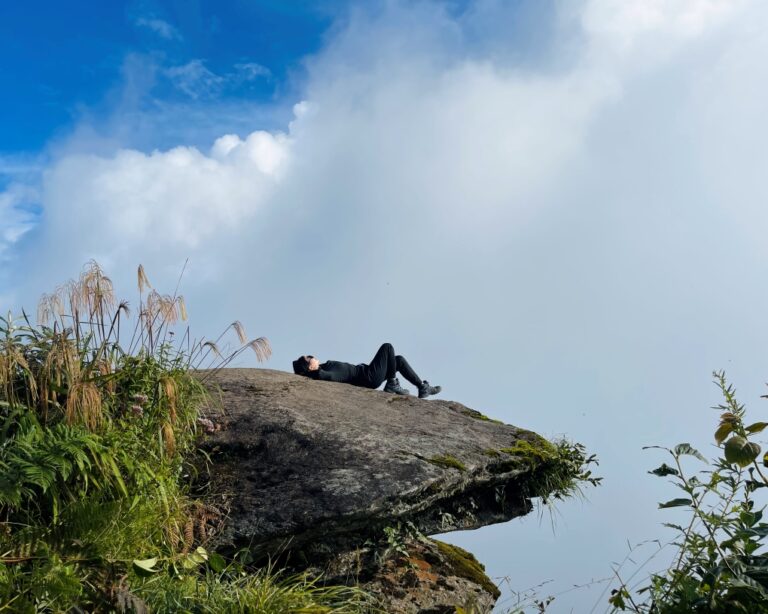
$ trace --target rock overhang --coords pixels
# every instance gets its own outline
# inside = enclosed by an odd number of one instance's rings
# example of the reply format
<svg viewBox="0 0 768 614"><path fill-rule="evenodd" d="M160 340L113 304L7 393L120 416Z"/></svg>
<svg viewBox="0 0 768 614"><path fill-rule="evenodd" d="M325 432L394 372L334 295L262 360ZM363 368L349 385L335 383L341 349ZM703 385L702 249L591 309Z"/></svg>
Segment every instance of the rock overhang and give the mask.
<svg viewBox="0 0 768 614"><path fill-rule="evenodd" d="M203 444L213 463L212 489L226 499L230 514L219 541L234 547L248 546L255 554L269 555L285 548L323 548L329 543L351 547L394 523L408 523L426 535L501 523L530 512L532 497L545 495L558 485L549 475L560 470L555 446L531 431L500 423L454 401L398 396L343 384L322 382L268 369L226 369L213 373L199 373L215 400L207 411L222 428L206 438Z"/></svg>

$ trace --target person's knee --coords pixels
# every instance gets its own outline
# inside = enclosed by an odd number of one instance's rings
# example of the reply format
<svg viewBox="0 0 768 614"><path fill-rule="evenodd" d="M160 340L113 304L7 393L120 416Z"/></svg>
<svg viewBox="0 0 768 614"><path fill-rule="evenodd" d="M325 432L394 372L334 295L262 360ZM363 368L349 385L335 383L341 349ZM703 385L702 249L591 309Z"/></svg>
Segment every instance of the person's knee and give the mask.
<svg viewBox="0 0 768 614"><path fill-rule="evenodd" d="M394 351L393 345L390 343L383 343L381 347L382 349L386 349L388 351Z"/></svg>

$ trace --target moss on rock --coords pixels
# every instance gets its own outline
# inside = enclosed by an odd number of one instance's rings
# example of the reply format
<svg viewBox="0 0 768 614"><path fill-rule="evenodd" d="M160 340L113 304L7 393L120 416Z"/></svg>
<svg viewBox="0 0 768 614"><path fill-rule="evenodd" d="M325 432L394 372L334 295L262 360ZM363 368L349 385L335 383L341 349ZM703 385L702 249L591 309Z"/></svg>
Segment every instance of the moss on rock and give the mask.
<svg viewBox="0 0 768 614"><path fill-rule="evenodd" d="M502 453L528 459L534 467L544 462L549 461L556 460L558 456L558 451L555 445L543 438L535 435L534 437L527 439L519 439L512 447L503 448L499 450Z"/></svg>
<svg viewBox="0 0 768 614"><path fill-rule="evenodd" d="M491 422L499 424L503 424L503 422L499 420L491 418L485 415L478 411L466 408L462 410L462 414L467 416L478 420Z"/></svg>
<svg viewBox="0 0 768 614"><path fill-rule="evenodd" d="M457 469L462 472L467 470L466 466L459 459L447 454L442 455L435 455L427 461L437 466Z"/></svg>
<svg viewBox="0 0 768 614"><path fill-rule="evenodd" d="M465 578L480 586L489 593L496 599L501 595L500 590L485 573L485 567L469 552L457 546L436 540L431 540L437 545L439 552L443 555L453 571L457 576Z"/></svg>

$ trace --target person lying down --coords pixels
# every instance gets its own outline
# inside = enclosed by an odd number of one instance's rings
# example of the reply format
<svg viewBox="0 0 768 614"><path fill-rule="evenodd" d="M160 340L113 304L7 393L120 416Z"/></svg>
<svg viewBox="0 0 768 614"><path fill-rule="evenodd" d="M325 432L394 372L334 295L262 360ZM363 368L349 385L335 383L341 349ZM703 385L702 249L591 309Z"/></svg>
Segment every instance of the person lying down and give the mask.
<svg viewBox="0 0 768 614"><path fill-rule="evenodd" d="M437 394L441 391L441 386L432 386L425 380L421 380L403 356L397 355L391 343L383 343L369 364L364 363L356 365L344 362L332 361L321 363L314 356L304 355L293 361L294 373L314 379L344 383L375 389L386 381L384 392L403 395L410 394L408 390L401 386L396 374L401 374L418 389L418 397L422 399Z"/></svg>

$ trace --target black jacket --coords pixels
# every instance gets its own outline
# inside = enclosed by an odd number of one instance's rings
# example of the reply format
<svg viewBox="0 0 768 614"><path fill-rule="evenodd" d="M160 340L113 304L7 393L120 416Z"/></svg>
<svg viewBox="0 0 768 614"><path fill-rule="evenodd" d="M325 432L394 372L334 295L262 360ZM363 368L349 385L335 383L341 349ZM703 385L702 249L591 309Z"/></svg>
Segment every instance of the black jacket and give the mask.
<svg viewBox="0 0 768 614"><path fill-rule="evenodd" d="M320 364L317 373L317 379L327 381L361 385L364 378L364 372L365 364L354 365L349 363L336 361L327 361L324 363Z"/></svg>

